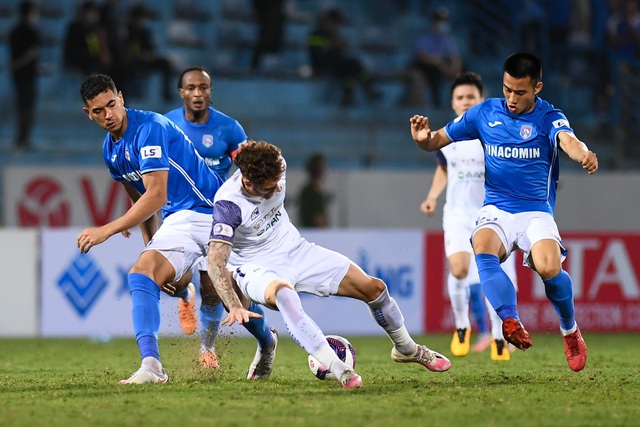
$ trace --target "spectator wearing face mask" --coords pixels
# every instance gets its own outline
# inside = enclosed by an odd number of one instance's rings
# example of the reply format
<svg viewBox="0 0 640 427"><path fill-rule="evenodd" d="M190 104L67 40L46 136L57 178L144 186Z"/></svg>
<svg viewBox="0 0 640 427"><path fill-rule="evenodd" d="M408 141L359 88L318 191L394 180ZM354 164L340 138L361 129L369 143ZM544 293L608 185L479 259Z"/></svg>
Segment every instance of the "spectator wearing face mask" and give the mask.
<svg viewBox="0 0 640 427"><path fill-rule="evenodd" d="M425 85L429 86L432 106L438 107L442 106L441 88L448 86L451 80L462 71L462 61L460 56L457 42L451 33L448 8L441 6L435 10L427 28L416 37L413 48L414 54L407 71L407 94L405 102L411 105L422 105L424 101L424 93Z"/></svg>

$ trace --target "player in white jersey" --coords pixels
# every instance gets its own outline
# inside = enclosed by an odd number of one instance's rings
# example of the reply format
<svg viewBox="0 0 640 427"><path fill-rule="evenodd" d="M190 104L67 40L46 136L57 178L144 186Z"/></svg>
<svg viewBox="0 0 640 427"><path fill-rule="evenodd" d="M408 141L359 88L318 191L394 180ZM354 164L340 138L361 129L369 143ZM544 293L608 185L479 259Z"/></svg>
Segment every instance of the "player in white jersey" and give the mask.
<svg viewBox="0 0 640 427"><path fill-rule="evenodd" d="M390 355L395 362L417 362L432 371L441 372L450 369L450 361L440 354L414 342L408 333L400 309L382 280L368 275L359 267L343 255L306 241L292 224L284 207L286 176L286 165L279 149L270 143L250 141L236 156L235 162L239 170L223 185L215 196L214 216L209 247L209 274L220 296L229 310L229 314L223 323L244 322L249 314L240 304L225 273L228 265L233 266L233 276L241 290L250 300L280 312L293 339L331 371L346 389L362 386L362 378L340 360L328 344L322 332L315 323L303 310L298 291L326 297L336 295L359 299L367 303L375 320L395 343Z"/></svg>
<svg viewBox="0 0 640 427"><path fill-rule="evenodd" d="M203 67L194 66L184 69L178 78L178 87L183 103L182 107L168 112L165 116L175 123L187 136L207 165L226 181L233 159L247 139L247 135L238 121L211 107L212 78ZM200 292L202 300L200 309L201 331L201 344L199 352L199 361L204 368L217 368L219 364L215 349L215 342L218 336L221 321L225 310L207 275L207 261L205 258L197 267L200 273ZM195 310L195 295L190 293L183 299L179 299L179 316L182 329L187 334L193 334L196 329L198 317ZM268 347L271 341L271 331L266 331L262 336L256 335L261 347ZM251 310L263 315L261 306L253 306ZM190 284L191 289L196 289Z"/></svg>
<svg viewBox="0 0 640 427"><path fill-rule="evenodd" d="M583 370L587 360L587 347L576 322L572 281L567 272L562 269L562 262L566 253L553 216L559 172L559 148L591 174L598 170L597 156L573 133L565 114L537 96L542 89L542 68L540 60L536 56L526 52L516 52L506 59L503 68L503 99L493 98L476 105L438 131L431 132L428 117L416 115L410 119L412 137L419 147L426 151L435 151L453 142L477 138L482 142L485 152L485 206L478 212L472 242L483 290L503 322L502 327L505 339L523 351L532 346L532 340L519 318L515 288L499 265L516 248L523 252L524 263L536 271L543 281L547 297L557 311L568 364L573 371Z"/></svg>
<svg viewBox="0 0 640 427"><path fill-rule="evenodd" d="M474 227L476 213L482 207L484 198L484 154L480 140L472 140L446 146L437 152L438 163L430 189L420 208L428 216L433 216L439 196L446 187L446 202L443 208L443 224L446 254L449 266L447 287L456 326L451 342L451 353L456 356L466 356L470 350L471 326L469 311L471 287L479 288L480 281L470 241L470 237ZM482 80L478 73L466 72L456 76L451 86L451 106L457 116L462 115L466 110L484 100ZM482 351L491 343L491 360L510 360L510 354L501 331L501 320L489 302L485 299L491 322L491 336L480 336L478 342L474 348L478 351ZM502 266L510 277L513 283L517 283L514 258L510 257ZM478 326L486 324L484 307L474 310ZM479 303L483 298L477 298Z"/></svg>
<svg viewBox="0 0 640 427"><path fill-rule="evenodd" d="M206 256L213 204L212 196L218 189L223 180L208 168L186 136L169 120L158 113L124 108L124 97L108 75L95 74L87 77L81 85L81 96L85 104L84 110L88 117L108 132L103 143L103 158L114 180L122 183L133 203L132 207L123 215L104 225L83 230L77 238L77 245L82 254L118 233L125 233L134 226L139 224L146 247L130 270L127 277L131 295L133 326L142 361L140 369L119 384L164 383L169 379L160 361L158 338L160 323L160 286L174 282L176 294L183 293L181 277ZM259 347L249 371L252 376L258 371L258 378L270 375L278 336L272 336L273 348L264 349ZM248 323L260 323L262 330L270 331L261 315L249 312L247 316ZM158 227L155 213L161 209L163 217L162 225Z"/></svg>

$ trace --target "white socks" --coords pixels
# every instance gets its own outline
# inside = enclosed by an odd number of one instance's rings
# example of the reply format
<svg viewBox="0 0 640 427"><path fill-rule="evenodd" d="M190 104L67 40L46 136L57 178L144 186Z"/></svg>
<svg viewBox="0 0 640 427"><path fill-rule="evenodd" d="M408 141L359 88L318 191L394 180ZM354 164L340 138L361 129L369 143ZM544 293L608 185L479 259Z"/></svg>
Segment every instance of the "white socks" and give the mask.
<svg viewBox="0 0 640 427"><path fill-rule="evenodd" d="M453 274L449 273L447 281L447 286L456 328L459 329L470 328L469 309L469 289L466 278L461 280L456 278Z"/></svg>
<svg viewBox="0 0 640 427"><path fill-rule="evenodd" d="M373 316L376 321L387 333L397 350L404 355L409 355L415 353L417 345L410 336L404 324L404 318L395 300L389 294L386 288L381 295L375 300L368 303Z"/></svg>

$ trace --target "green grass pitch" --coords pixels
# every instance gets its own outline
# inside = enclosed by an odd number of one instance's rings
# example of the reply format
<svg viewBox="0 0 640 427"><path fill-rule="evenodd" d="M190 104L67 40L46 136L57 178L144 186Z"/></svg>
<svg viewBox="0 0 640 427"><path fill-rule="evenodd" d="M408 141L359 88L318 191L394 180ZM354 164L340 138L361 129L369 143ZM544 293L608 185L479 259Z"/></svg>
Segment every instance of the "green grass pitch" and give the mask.
<svg viewBox="0 0 640 427"><path fill-rule="evenodd" d="M336 381L319 381L309 372L305 352L286 337L282 336L272 377L265 381L249 381L243 378L255 351L255 341L249 338L223 337L216 344L221 366L217 371L199 368L197 360L198 338L160 338L160 346L164 365L171 378L167 384L118 386L118 380L126 378L139 367L139 355L133 339L119 339L101 344L87 339L0 339L0 426L240 426L462 426L637 426L640 418L640 365L634 356L640 353L640 336L632 334L607 335L586 333L584 337L589 347L589 360L584 371L575 374L567 367L560 334L533 333L534 346L525 352L517 350L508 362L491 362L488 352L454 359L448 351L450 335L432 335L415 339L451 357L453 366L448 373L432 373L416 364L394 364L390 358L391 342L385 337L347 337L357 350L357 370L365 381L362 389L343 391Z"/></svg>

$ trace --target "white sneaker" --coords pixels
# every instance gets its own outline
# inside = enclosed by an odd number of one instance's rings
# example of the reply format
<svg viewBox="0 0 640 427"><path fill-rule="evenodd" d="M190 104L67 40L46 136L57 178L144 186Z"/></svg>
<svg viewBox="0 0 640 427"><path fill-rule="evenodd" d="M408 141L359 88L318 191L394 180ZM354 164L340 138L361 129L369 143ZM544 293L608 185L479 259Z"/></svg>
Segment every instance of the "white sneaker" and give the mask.
<svg viewBox="0 0 640 427"><path fill-rule="evenodd" d="M405 363L414 362L422 365L431 371L436 372L443 372L449 370L451 366L451 362L444 356L430 349L423 345L418 345L415 353L411 355L403 355L394 347L392 348L391 355L392 359L397 363Z"/></svg>
<svg viewBox="0 0 640 427"><path fill-rule="evenodd" d="M150 357L146 357L143 361L141 367L128 378L119 382L119 384L133 384L156 383L165 383L170 379L162 367L161 363L154 358Z"/></svg>
<svg viewBox="0 0 640 427"><path fill-rule="evenodd" d="M270 328L274 338L274 343L272 348L264 350L258 346L256 353L247 373L247 379L252 380L265 379L269 377L272 371L275 358L278 341L278 333L274 328Z"/></svg>

